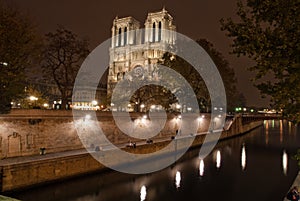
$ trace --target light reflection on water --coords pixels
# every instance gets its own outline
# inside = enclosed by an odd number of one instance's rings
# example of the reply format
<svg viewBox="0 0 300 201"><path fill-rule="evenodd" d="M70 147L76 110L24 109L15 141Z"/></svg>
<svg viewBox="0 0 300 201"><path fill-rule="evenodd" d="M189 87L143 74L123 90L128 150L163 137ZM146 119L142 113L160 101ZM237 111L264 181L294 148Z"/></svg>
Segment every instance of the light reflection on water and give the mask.
<svg viewBox="0 0 300 201"><path fill-rule="evenodd" d="M284 175L288 174L287 173L288 165L288 156L285 150L284 149L282 156L282 167Z"/></svg>
<svg viewBox="0 0 300 201"><path fill-rule="evenodd" d="M146 199L147 191L146 193L146 188L144 185L141 187L140 194L140 200L143 201Z"/></svg>
<svg viewBox="0 0 300 201"><path fill-rule="evenodd" d="M216 167L219 169L221 166L221 154L220 150L217 150L216 155Z"/></svg>
<svg viewBox="0 0 300 201"><path fill-rule="evenodd" d="M246 151L245 144L242 145L241 160L241 164L242 170L245 170L246 166Z"/></svg>
<svg viewBox="0 0 300 201"><path fill-rule="evenodd" d="M175 179L175 183L177 189L178 188L180 187L181 179L181 174L178 170L176 173Z"/></svg>
<svg viewBox="0 0 300 201"><path fill-rule="evenodd" d="M42 201L123 201L137 201L141 200L146 201L150 201L172 200L179 201L183 200L234 201L240 201L241 195L244 201L271 201L282 200L298 172L297 162L291 159L293 155L300 146L299 138L300 136L299 129L284 121L275 121L273 129L272 126L272 121L265 121L263 126L243 136L224 141L219 142L210 155L203 159L198 156L199 148L190 151L175 164L159 172L140 176L136 175L130 175L119 173L113 171L104 173L95 174L48 186L31 189L22 192L14 193L14 197L27 201L37 200ZM217 193L217 197L210 197Z"/></svg>
<svg viewBox="0 0 300 201"><path fill-rule="evenodd" d="M202 176L204 175L204 163L203 159L200 159L199 166L199 175Z"/></svg>

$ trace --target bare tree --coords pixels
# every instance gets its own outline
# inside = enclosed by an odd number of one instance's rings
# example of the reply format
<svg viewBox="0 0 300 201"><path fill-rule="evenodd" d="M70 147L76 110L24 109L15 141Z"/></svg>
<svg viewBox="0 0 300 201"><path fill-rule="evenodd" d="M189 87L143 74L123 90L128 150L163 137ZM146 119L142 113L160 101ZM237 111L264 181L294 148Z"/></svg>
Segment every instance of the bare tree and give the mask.
<svg viewBox="0 0 300 201"><path fill-rule="evenodd" d="M74 84L75 80L77 74L81 64L88 54L89 53L88 46L88 41L84 39L78 38L78 36L72 32L68 30L63 27L59 27L55 33L49 32L51 33L46 34L46 39L45 50L43 56L44 58L42 67L43 67L44 78L48 79L56 84L61 94L62 105L62 109L65 109L68 102L71 98L72 94L72 88Z"/></svg>

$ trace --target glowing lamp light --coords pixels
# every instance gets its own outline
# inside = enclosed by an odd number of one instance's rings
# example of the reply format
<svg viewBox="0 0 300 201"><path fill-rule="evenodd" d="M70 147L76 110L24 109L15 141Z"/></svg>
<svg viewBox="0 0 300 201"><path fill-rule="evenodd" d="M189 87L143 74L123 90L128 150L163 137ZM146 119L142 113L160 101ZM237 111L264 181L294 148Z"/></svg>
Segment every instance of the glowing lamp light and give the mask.
<svg viewBox="0 0 300 201"><path fill-rule="evenodd" d="M85 120L87 120L91 119L91 115L87 114L85 117Z"/></svg>
<svg viewBox="0 0 300 201"><path fill-rule="evenodd" d="M97 105L99 103L95 100L93 100L92 103L93 105Z"/></svg>
<svg viewBox="0 0 300 201"><path fill-rule="evenodd" d="M6 62L0 62L0 64L5 65L3 66L8 66L8 63Z"/></svg>
<svg viewBox="0 0 300 201"><path fill-rule="evenodd" d="M38 98L34 96L30 96L29 99L32 101L38 100Z"/></svg>
<svg viewBox="0 0 300 201"><path fill-rule="evenodd" d="M202 117L198 117L197 119L200 123L203 119Z"/></svg>
<svg viewBox="0 0 300 201"><path fill-rule="evenodd" d="M141 104L140 107L143 108L146 106L143 104Z"/></svg>

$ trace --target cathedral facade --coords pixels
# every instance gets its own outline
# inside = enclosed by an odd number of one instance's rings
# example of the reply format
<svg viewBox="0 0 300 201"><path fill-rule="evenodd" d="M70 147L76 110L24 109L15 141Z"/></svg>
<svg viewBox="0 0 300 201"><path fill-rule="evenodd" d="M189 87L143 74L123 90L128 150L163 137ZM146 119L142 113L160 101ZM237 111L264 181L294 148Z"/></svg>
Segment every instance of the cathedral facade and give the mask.
<svg viewBox="0 0 300 201"><path fill-rule="evenodd" d="M166 49L176 43L176 37L175 32L169 32L164 30L176 31L176 27L174 24L173 18L164 8L158 12L148 13L148 14L143 27L141 27L141 23L132 17L128 17L120 18L116 17L113 22L112 31L112 36L110 52L110 59L108 76L107 87L107 93L108 97L111 97L112 92L117 82L123 79L125 79L126 73L130 71L145 72L146 75L151 77L156 64L162 59Z"/></svg>

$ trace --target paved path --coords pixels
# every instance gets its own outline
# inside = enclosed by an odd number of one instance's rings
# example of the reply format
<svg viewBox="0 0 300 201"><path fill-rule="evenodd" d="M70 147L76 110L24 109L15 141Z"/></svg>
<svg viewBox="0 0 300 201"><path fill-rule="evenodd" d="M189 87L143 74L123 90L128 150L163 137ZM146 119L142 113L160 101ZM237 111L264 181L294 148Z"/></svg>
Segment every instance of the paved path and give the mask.
<svg viewBox="0 0 300 201"><path fill-rule="evenodd" d="M94 149L88 150L87 150L83 148L83 149L74 150L61 152L53 153L47 153L44 155L23 156L18 157L6 158L0 160L0 166L4 166L9 165L24 163L37 161L41 161L45 160L58 158L77 155L86 154L90 152L95 152ZM101 151L105 151L114 149L118 148L118 149L127 147L129 143L123 143L114 146L110 145L105 145L101 146ZM154 139L153 143L163 142L165 141L169 141L171 140L171 136L167 136L169 137L163 137ZM138 146L147 144L145 140L141 140L139 141L135 141L137 147ZM197 135L204 135L208 133L206 132L202 132L204 133L197 133ZM175 138L183 138L183 136L178 136ZM186 137L190 137L192 136L188 136Z"/></svg>

